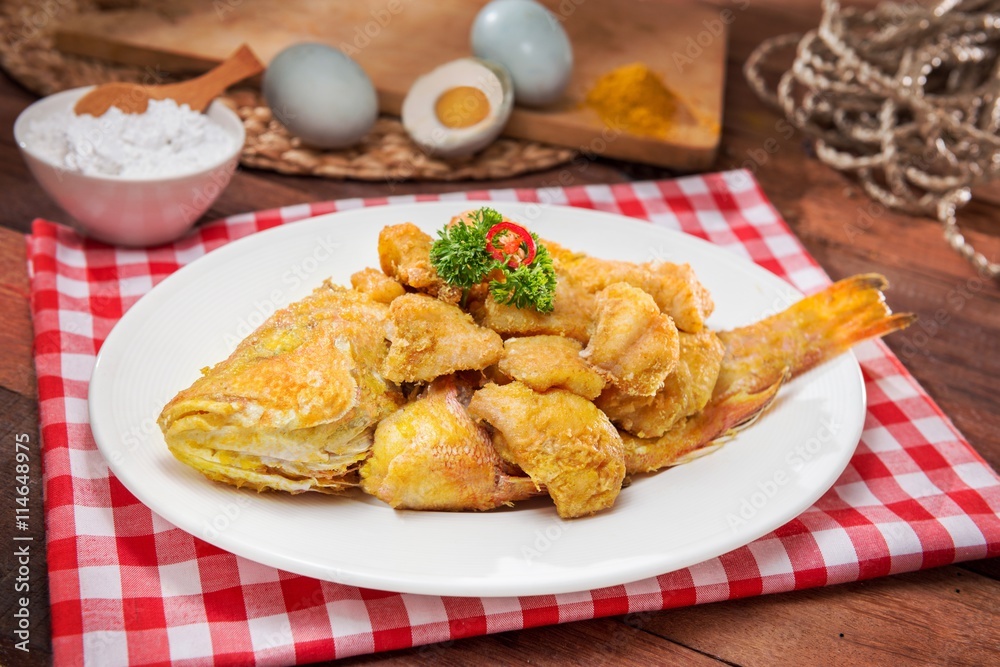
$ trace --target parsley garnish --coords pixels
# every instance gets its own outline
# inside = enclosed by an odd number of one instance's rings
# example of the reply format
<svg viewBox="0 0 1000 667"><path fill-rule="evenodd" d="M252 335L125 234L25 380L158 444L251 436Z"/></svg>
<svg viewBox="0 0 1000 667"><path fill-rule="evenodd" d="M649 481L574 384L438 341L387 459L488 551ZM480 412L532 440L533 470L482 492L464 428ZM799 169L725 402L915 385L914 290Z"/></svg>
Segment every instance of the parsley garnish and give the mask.
<svg viewBox="0 0 1000 667"><path fill-rule="evenodd" d="M447 226L438 232L439 237L431 247L430 260L440 277L448 283L466 289L485 280L492 272L499 271L503 277L490 279L489 290L496 303L513 305L518 308L532 307L543 313L553 311L556 279L551 256L534 233L530 234L535 246L533 258L527 263L519 265L517 255L504 254L499 260L490 253L491 244L487 240L490 230L504 222L501 214L492 208L484 207L471 214L466 223Z"/></svg>

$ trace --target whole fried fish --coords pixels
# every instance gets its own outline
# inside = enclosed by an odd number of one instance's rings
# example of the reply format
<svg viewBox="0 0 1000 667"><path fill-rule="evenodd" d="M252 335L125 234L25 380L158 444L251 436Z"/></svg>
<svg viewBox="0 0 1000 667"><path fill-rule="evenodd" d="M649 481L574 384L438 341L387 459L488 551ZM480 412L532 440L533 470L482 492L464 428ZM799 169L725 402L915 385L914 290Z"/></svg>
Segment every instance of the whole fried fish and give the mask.
<svg viewBox="0 0 1000 667"><path fill-rule="evenodd" d="M389 309L366 294L326 283L307 297L276 312L237 347L230 357L208 369L188 388L180 392L165 407L157 420L170 450L177 458L215 480L262 490L338 492L357 485L356 467L366 457L375 425L403 403L401 391L380 374L389 347L384 332Z"/></svg>

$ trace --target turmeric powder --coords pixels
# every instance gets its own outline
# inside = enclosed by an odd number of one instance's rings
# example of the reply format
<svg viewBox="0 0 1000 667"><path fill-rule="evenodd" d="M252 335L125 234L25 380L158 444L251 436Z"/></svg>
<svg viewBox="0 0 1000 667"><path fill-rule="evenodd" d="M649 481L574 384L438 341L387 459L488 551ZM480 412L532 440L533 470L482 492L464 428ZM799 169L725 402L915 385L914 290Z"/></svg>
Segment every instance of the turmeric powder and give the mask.
<svg viewBox="0 0 1000 667"><path fill-rule="evenodd" d="M601 76L587 94L586 104L595 110L607 125L633 134L664 138L669 131L679 104L677 96L667 88L661 79L643 63L633 63L613 70Z"/></svg>

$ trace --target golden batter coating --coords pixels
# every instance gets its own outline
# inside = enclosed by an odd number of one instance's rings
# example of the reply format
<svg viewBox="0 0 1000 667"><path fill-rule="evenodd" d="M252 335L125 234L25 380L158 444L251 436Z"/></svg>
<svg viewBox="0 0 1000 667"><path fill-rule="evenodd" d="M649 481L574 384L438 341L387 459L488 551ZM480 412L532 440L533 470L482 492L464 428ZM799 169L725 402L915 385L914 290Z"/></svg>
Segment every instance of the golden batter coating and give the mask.
<svg viewBox="0 0 1000 667"><path fill-rule="evenodd" d="M504 343L504 356L499 363L499 370L511 378L522 382L533 389L540 392L552 388L565 389L590 400L595 399L605 386L605 379L579 355L583 347L577 340L560 336L547 336L543 335L508 339Z"/></svg>
<svg viewBox="0 0 1000 667"><path fill-rule="evenodd" d="M500 305L488 297L471 303L470 310L481 324L495 330L503 336L563 335L587 344L597 307L596 294L614 283L626 283L649 294L661 312L670 316L678 330L700 332L714 307L710 294L698 280L689 265L660 262L635 263L622 261L604 260L570 250L551 241L542 241L552 257L557 280L554 309L551 313L542 314L532 309L520 309L507 305Z"/></svg>
<svg viewBox="0 0 1000 667"><path fill-rule="evenodd" d="M366 456L374 425L404 402L400 391L382 378L379 371L388 350L383 333L389 309L368 296L326 283L307 297L275 313L237 347L227 359L204 371L202 376L165 406L158 420L171 453L212 479L261 490L274 489L296 492L311 490L334 492L357 484L352 474L358 462Z"/></svg>
<svg viewBox="0 0 1000 667"><path fill-rule="evenodd" d="M462 290L445 282L430 263L430 250L434 239L411 222L384 227L378 237L378 251L381 268L385 274L405 285L449 303L459 303L462 296Z"/></svg>
<svg viewBox="0 0 1000 667"><path fill-rule="evenodd" d="M598 293L594 329L587 347L581 354L604 375L608 382L626 394L640 396L652 396L659 390L668 374L676 368L679 352L678 331L670 317L661 313L652 297L641 290L626 283L614 283Z"/></svg>
<svg viewBox="0 0 1000 667"><path fill-rule="evenodd" d="M390 324L388 335L391 343L384 367L384 376L395 382L429 382L437 377L461 370L480 370L498 362L503 353L503 341L497 333L476 324L472 317L456 306L419 294L407 294L394 300L390 306Z"/></svg>
<svg viewBox="0 0 1000 667"><path fill-rule="evenodd" d="M601 259L582 253L573 252L553 242L543 241L553 258L558 273L577 283L584 292L594 294L615 283L625 282L646 292L652 297L661 311L671 317L679 330L695 333L701 331L714 308L714 304L707 289L700 283L690 265L656 261L641 263Z"/></svg>
<svg viewBox="0 0 1000 667"><path fill-rule="evenodd" d="M468 408L473 417L487 422L495 429L493 444L503 459L521 468L537 485L545 487L552 498L560 517L571 518L589 515L612 506L620 491L625 474L623 442L608 418L589 401L568 391L556 388L540 394L519 381L505 385L488 384L474 394Z"/></svg>
<svg viewBox="0 0 1000 667"><path fill-rule="evenodd" d="M480 324L493 330L503 336L555 335L569 337L586 344L595 306L594 295L584 290L571 279L564 275L556 268L557 283L554 300L553 312L543 314L532 308L518 308L512 305L499 304L483 291L473 292L478 298L470 300L470 310Z"/></svg>
<svg viewBox="0 0 1000 667"><path fill-rule="evenodd" d="M429 510L486 510L542 493L528 477L513 477L502 471L503 463L494 449L488 432L470 417L460 399L459 390L468 388L456 386L455 376L445 376L434 381L424 394L384 419L376 429L371 455L360 470L362 490L398 509Z"/></svg>
<svg viewBox="0 0 1000 667"><path fill-rule="evenodd" d="M882 336L910 325L916 318L911 314L892 314L884 301L883 291L887 286L885 278L877 274L863 274L841 280L820 292L804 298L783 311L752 324L718 334L724 351L717 379L708 403L698 412L679 422L659 437L643 438L623 434L628 472L647 472L682 463L711 451L716 440L751 421L771 404L784 382L849 349L858 342Z"/></svg>
<svg viewBox="0 0 1000 667"><path fill-rule="evenodd" d="M707 329L697 334L679 333L679 362L673 373L668 375L662 387L654 396L639 396L629 395L609 385L594 403L620 428L639 437L659 437L676 425L679 421L702 410L711 398L720 370L724 349L716 334Z"/></svg>
<svg viewBox="0 0 1000 667"><path fill-rule="evenodd" d="M351 285L356 291L366 293L373 299L381 303L388 304L394 299L404 294L405 290L399 282L374 268L366 268L350 276Z"/></svg>
<svg viewBox="0 0 1000 667"><path fill-rule="evenodd" d="M339 492L358 486L395 508L429 510L487 510L547 492L563 519L588 515L613 506L626 476L686 462L719 446L719 439L750 422L772 403L784 381L864 341L908 326L913 315L892 315L883 300L884 279L876 274L851 277L754 324L716 334L705 327L713 301L687 264L600 260L545 241L558 279L553 313L498 305L488 293L488 279L466 290L444 283L429 261L432 238L410 223L383 228L377 245L382 272L369 268L351 275L352 290L326 283L307 297L274 313L225 360L208 369L164 407L158 422L171 453L212 480L263 490ZM495 267L487 257L478 275Z"/></svg>

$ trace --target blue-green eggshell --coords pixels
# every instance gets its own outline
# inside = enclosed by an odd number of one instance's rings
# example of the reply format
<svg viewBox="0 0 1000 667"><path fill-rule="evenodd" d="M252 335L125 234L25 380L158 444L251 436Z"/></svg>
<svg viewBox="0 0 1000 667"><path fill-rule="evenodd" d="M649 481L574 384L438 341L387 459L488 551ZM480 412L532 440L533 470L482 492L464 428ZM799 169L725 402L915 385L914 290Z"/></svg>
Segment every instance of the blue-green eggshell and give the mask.
<svg viewBox="0 0 1000 667"><path fill-rule="evenodd" d="M493 0L478 13L471 30L471 43L474 54L478 57L499 63L509 71L513 83L516 103L531 106L546 106L559 100L569 83L573 66L573 56L571 44L562 26L553 14L543 6L531 0Z"/></svg>
<svg viewBox="0 0 1000 667"><path fill-rule="evenodd" d="M319 43L303 43L288 47L275 56L264 74L262 86L263 94L276 119L307 144L322 148L341 148L357 143L370 131L378 115L377 95L370 78L356 62L338 49Z"/></svg>

